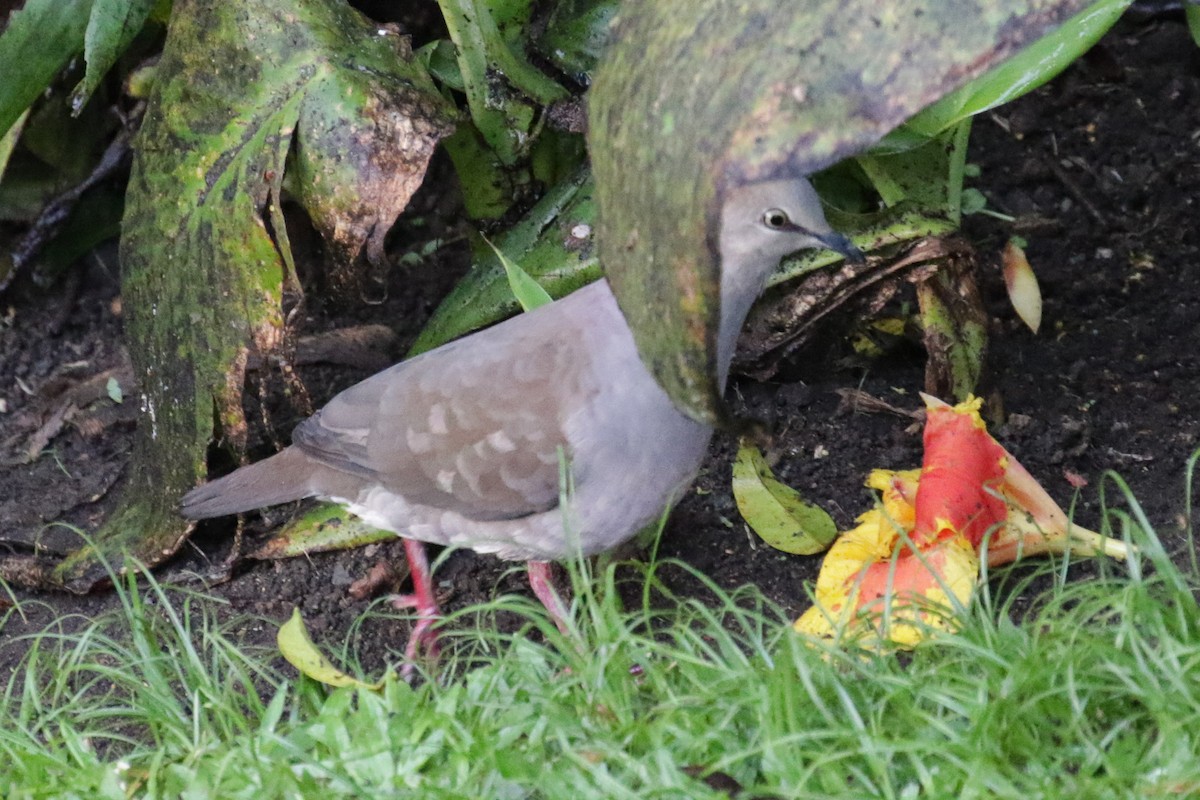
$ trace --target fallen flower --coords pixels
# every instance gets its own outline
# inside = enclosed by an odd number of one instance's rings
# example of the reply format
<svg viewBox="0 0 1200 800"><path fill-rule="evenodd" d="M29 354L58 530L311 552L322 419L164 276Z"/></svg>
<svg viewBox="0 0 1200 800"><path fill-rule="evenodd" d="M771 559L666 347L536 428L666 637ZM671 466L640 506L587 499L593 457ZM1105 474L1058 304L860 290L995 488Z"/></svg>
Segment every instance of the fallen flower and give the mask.
<svg viewBox="0 0 1200 800"><path fill-rule="evenodd" d="M990 436L979 413L981 401L974 397L954 407L924 394L927 409L922 470L902 472L875 470L866 483L881 493L881 505L859 516L857 527L842 534L827 554L817 580L813 606L798 619L794 628L802 633L824 638L855 637L911 648L932 629L955 630L959 611L968 606L979 578L981 561L993 567L1033 554L1073 552L1127 558L1130 548L1123 542L1072 525L1067 515L1019 463Z"/></svg>

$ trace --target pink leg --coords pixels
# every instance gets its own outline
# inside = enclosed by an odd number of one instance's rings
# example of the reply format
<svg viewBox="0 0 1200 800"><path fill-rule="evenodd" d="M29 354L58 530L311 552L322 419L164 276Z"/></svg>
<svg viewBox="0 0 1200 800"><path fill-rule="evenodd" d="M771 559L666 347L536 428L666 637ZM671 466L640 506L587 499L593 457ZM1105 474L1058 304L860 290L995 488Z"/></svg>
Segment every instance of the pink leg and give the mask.
<svg viewBox="0 0 1200 800"><path fill-rule="evenodd" d="M404 538L403 540L413 586L413 593L409 595L397 595L391 601L396 608L411 608L417 611L417 621L410 635L405 651L405 662L401 674L406 678L411 676L417 651L421 649L430 659L435 659L439 651L436 632L433 628L441 619L440 610L433 592L430 570L424 546L420 541Z"/></svg>
<svg viewBox="0 0 1200 800"><path fill-rule="evenodd" d="M553 566L550 562L529 560L527 564L528 580L535 595L548 611L559 630L565 635L568 631L565 621L567 614L567 610L563 602L554 588L553 573Z"/></svg>

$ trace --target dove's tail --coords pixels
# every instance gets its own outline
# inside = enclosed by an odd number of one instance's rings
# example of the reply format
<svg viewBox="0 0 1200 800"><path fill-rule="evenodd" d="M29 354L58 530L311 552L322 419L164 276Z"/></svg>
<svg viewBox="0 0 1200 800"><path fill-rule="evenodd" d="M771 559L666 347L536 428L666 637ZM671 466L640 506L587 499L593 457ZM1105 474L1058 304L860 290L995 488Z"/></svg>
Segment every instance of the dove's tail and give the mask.
<svg viewBox="0 0 1200 800"><path fill-rule="evenodd" d="M185 518L196 519L213 517L242 512L301 499L312 495L312 476L319 467L297 448L290 447L269 458L240 468L228 475L193 489L181 501L180 512Z"/></svg>

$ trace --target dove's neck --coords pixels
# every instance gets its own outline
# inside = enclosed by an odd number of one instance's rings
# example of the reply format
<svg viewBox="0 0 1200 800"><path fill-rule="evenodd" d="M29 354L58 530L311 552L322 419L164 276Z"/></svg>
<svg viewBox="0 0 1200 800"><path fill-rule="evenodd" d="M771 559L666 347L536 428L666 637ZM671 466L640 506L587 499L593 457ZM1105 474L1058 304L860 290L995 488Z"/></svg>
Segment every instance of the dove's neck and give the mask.
<svg viewBox="0 0 1200 800"><path fill-rule="evenodd" d="M759 252L741 253L725 253L722 258L720 310L720 320L717 336L717 373L719 390L724 391L742 327L755 300L761 292L768 277L778 265L779 257L769 257Z"/></svg>

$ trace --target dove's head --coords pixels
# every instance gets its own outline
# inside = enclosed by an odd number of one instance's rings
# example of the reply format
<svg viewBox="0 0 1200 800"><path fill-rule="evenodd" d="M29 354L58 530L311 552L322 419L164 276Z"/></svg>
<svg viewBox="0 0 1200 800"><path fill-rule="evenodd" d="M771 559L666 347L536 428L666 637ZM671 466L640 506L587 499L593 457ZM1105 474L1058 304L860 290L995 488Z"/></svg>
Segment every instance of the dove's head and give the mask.
<svg viewBox="0 0 1200 800"><path fill-rule="evenodd" d="M761 291L768 277L784 257L801 250L823 248L833 250L853 261L862 261L862 255L846 237L833 231L826 220L817 194L806 178L796 178L755 182L732 188L726 193L722 209L719 245L721 265L721 323L718 335L718 374L723 388L739 332L754 300Z"/></svg>

